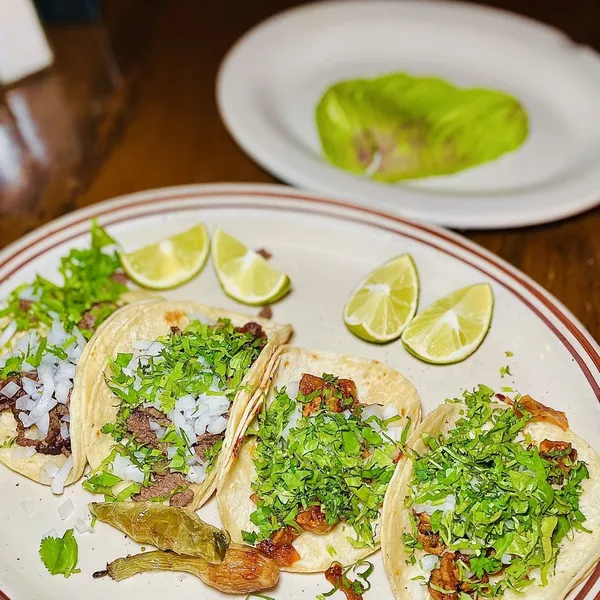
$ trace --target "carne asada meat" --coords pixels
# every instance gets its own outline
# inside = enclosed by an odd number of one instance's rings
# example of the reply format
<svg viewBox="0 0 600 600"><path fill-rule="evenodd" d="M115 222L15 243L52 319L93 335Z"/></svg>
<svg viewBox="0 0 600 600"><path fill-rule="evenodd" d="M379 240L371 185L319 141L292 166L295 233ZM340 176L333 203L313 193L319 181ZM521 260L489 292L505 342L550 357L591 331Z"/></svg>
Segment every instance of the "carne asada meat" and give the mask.
<svg viewBox="0 0 600 600"><path fill-rule="evenodd" d="M299 534L293 527L284 527L273 534L269 540L265 540L257 544L257 549L268 557L273 558L280 567L288 567L292 566L294 562L299 561L301 557L293 546L292 543Z"/></svg>
<svg viewBox="0 0 600 600"><path fill-rule="evenodd" d="M254 338L267 340L267 336L260 325L254 322L249 322L241 327L236 327L235 330L240 333L250 333Z"/></svg>
<svg viewBox="0 0 600 600"><path fill-rule="evenodd" d="M29 300L21 299L19 302L19 310L26 313L28 312L33 303L33 302Z"/></svg>
<svg viewBox="0 0 600 600"><path fill-rule="evenodd" d="M176 473L166 472L163 474L156 474L154 482L148 487L142 488L140 492L131 497L133 501L140 502L145 502L154 498L166 496L170 494L178 488L182 488L182 491L172 496L170 500L171 505L177 502L176 506L185 506L190 503L193 498L193 494L186 494L189 488L189 484L181 473ZM186 500L185 504L181 503Z"/></svg>
<svg viewBox="0 0 600 600"><path fill-rule="evenodd" d="M325 514L319 505L314 505L303 511L298 514L295 519L302 529L320 535L329 533L334 526L327 523Z"/></svg>
<svg viewBox="0 0 600 600"><path fill-rule="evenodd" d="M164 414L154 408L142 408L135 409L126 421L127 428L137 442L155 448L159 447L159 440L155 432L150 425L150 421L154 421L164 427L170 426L170 421L166 418Z"/></svg>
<svg viewBox="0 0 600 600"><path fill-rule="evenodd" d="M16 444L23 447L33 447L38 453L50 455L56 455L63 454L68 457L71 452L71 446L70 439L64 439L61 434L61 417L68 414L68 409L66 405L58 404L49 412L49 425L48 432L45 438L40 440L36 439L32 439L25 436L26 429L15 413L15 418L17 425L17 431Z"/></svg>
<svg viewBox="0 0 600 600"><path fill-rule="evenodd" d="M262 257L266 260L268 260L272 257L272 253L265 249L266 248L261 248L257 250L256 249L256 254L260 255Z"/></svg>
<svg viewBox="0 0 600 600"><path fill-rule="evenodd" d="M424 512L416 513L413 511L414 516L417 518L418 522L417 526L418 534L418 541L422 544L425 551L430 554L441 555L445 551L445 546L442 542L439 534L434 532L433 531L430 524L430 515Z"/></svg>
<svg viewBox="0 0 600 600"><path fill-rule="evenodd" d="M203 462L206 461L206 455L209 450L219 441L224 439L225 434L224 432L219 434L212 434L208 433L202 434L197 437L197 442L193 445L195 449L196 454Z"/></svg>
<svg viewBox="0 0 600 600"><path fill-rule="evenodd" d="M176 507L185 507L193 501L194 497L193 491L189 488L184 491L173 495L170 499L170 505Z"/></svg>
<svg viewBox="0 0 600 600"><path fill-rule="evenodd" d="M266 305L261 308L261 309L258 314L259 317L267 319L271 319L273 315L273 313L272 309L270 305Z"/></svg>
<svg viewBox="0 0 600 600"><path fill-rule="evenodd" d="M303 416L308 417L320 409L324 399L326 408L331 412L341 413L345 410L353 410L358 404L357 392L355 382L349 379L339 379L334 382L325 382L322 378L311 374L305 373L300 380L299 389L300 393L306 396L321 392L304 405L303 410Z"/></svg>

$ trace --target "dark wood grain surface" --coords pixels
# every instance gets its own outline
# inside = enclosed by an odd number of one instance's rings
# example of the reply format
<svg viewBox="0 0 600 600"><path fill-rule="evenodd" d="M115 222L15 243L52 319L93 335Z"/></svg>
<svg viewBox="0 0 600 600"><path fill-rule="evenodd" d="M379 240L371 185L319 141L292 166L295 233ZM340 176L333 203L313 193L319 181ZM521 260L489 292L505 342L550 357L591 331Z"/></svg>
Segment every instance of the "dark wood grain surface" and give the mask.
<svg viewBox="0 0 600 600"><path fill-rule="evenodd" d="M8 167L0 154L0 245L6 245L33 228L73 209L122 194L155 187L201 182L272 182L276 180L245 156L225 130L218 114L214 96L215 76L224 54L240 35L264 18L298 2L287 0L211 0L148 0L106 0L103 23L48 26L48 34L56 54L55 68L24 81L0 94L0 131L14 144ZM596 339L600 339L600 208L559 223L518 230L469 232L465 235L508 260L557 296L584 324ZM600 49L600 2L593 0L548 1L544 0L499 0L488 3L534 17L562 29L576 41Z"/></svg>

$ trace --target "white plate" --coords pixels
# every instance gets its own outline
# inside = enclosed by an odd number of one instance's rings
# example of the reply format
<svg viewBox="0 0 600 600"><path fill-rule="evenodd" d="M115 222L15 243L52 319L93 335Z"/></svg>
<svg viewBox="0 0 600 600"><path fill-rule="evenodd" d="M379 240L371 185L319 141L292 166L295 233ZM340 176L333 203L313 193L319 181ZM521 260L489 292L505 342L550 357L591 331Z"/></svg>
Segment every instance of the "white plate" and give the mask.
<svg viewBox="0 0 600 600"><path fill-rule="evenodd" d="M274 319L294 324L296 345L382 359L409 377L419 390L426 413L445 399L481 382L496 387L510 385L568 413L572 428L599 448L600 412L600 349L566 309L525 276L472 243L441 230L277 186L190 186L142 193L95 205L45 226L0 252L0 298L20 282L28 281L39 271L50 277L69 248L86 244L90 218L95 215L129 250L203 221L212 229L217 225L255 247L266 247L273 255L272 261L291 275L293 292L274 307ZM91 579L91 573L117 557L136 552L137 545L106 525L98 524L94 534L76 534L79 544L81 574L66 578L48 575L37 554L41 537L52 527L61 533L87 512L86 505L96 497L75 484L61 497L54 497L50 490L0 467L0 591L0 598L15 600L76 599L97 600L189 598L225 598L190 576L182 579L171 573L141 575L120 583ZM354 285L366 272L394 255L411 252L421 275L421 308L451 290L477 281L491 282L497 303L490 333L477 353L461 364L442 368L423 364L406 352L399 341L386 346L369 345L349 334L342 321L342 307ZM242 309L222 293L210 265L197 278L169 295L174 298L191 298L256 314L256 308ZM280 586L268 594L278 599L313 598L331 588L322 575L282 575ZM373 589L364 599L393 599L378 552L374 557ZM600 567L585 591L571 598L591 600L600 589ZM56 509L67 497L74 501L75 513L62 523ZM214 500L200 512L206 520L219 523ZM19 504L33 499L37 509L29 517ZM500 379L499 368L509 363L514 377ZM505 351L515 352L513 358L506 358Z"/></svg>
<svg viewBox="0 0 600 600"><path fill-rule="evenodd" d="M282 13L253 29L234 46L223 63L217 85L217 99L224 122L234 138L249 155L277 177L300 187L336 195L399 214L457 228L491 228L521 226L551 221L589 209L600 202L600 56L588 47L575 45L560 32L533 21L493 9L457 3L375 0L366 2L341 2L312 4ZM460 86L479 86L506 91L520 99L530 116L530 134L522 148L493 162L452 176L430 178L403 184L385 184L339 170L322 157L313 115L317 104L326 87L347 78L368 77L396 71L439 76Z"/></svg>

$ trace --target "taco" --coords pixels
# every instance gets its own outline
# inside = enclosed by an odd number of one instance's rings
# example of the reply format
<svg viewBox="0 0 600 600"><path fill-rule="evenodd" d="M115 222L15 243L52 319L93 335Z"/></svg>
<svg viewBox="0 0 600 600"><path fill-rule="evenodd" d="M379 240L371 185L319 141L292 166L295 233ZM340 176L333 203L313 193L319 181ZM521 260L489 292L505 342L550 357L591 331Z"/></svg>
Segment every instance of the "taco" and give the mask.
<svg viewBox="0 0 600 600"><path fill-rule="evenodd" d="M385 498L382 524L382 548L385 567L397 600L475 600L479 598L498 598L514 600L525 595L528 599L561 600L586 576L600 556L600 510L597 493L600 476L600 457L589 445L570 430L565 414L546 407L526 395L511 401L482 385L473 392L466 392L461 400L450 401L430 413L409 440L407 454L399 463Z"/></svg>
<svg viewBox="0 0 600 600"><path fill-rule="evenodd" d="M262 383L269 360L277 348L291 336L291 327L192 302L160 301L131 306L108 322L90 347L88 361L92 375L85 381L82 393L87 407L84 416L85 453L92 469L83 485L90 491L104 494L108 501L160 501L195 509L208 499L214 491L218 472L232 450L232 442L250 402Z"/></svg>
<svg viewBox="0 0 600 600"><path fill-rule="evenodd" d="M128 289L126 275L121 271L115 241L94 221L91 227L91 244L89 248L72 250L61 260L60 273L63 280L62 285L52 282L39 275L32 283L18 286L8 297L0 314L0 462L17 472L39 483L50 485L55 493L61 493L63 487L81 478L86 463L82 437L78 380L83 372L85 350L96 329L121 306L141 295Z"/></svg>
<svg viewBox="0 0 600 600"><path fill-rule="evenodd" d="M399 444L420 418L420 401L412 384L396 371L377 361L289 347L281 348L273 360L264 398L257 398L248 430L237 438L235 451L218 485L217 500L222 522L234 541L256 545L262 552L276 560L283 570L301 572L325 571L334 560L347 566L377 550L380 511L386 489L400 455Z"/></svg>

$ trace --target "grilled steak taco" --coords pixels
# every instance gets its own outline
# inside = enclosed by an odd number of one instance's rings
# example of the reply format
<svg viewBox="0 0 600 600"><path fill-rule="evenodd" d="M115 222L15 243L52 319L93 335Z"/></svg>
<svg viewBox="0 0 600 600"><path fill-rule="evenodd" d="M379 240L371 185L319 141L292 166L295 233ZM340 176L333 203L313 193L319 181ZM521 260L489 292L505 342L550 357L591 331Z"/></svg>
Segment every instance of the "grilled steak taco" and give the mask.
<svg viewBox="0 0 600 600"><path fill-rule="evenodd" d="M409 441L407 455L400 461L385 498L382 526L382 547L385 566L397 600L471 600L486 598L555 600L561 600L588 573L600 556L600 508L597 491L600 474L600 458L592 448L570 430L564 414L544 406L527 396L511 401L501 395L496 402L491 389L481 386L473 392L437 408L425 419Z"/></svg>
<svg viewBox="0 0 600 600"><path fill-rule="evenodd" d="M109 322L90 348L88 360L94 364L83 394L87 405L84 430L87 459L92 469L84 485L89 491L104 493L108 500L163 501L175 506L199 507L214 492L217 474L232 448L232 441L266 372L266 367L273 352L291 336L291 327L189 302L172 302L162 301L127 307L131 318L124 320L119 313Z"/></svg>
<svg viewBox="0 0 600 600"><path fill-rule="evenodd" d="M420 419L420 402L414 387L401 375L380 362L283 346L273 361L263 403L259 399L254 408L256 417L243 437L238 437L235 450L218 486L217 499L222 522L234 541L255 545L264 553L274 558L284 570L308 572L323 571L335 560L344 564L353 563L373 552L378 546L378 532L381 504L399 456L399 442Z"/></svg>
<svg viewBox="0 0 600 600"><path fill-rule="evenodd" d="M0 315L0 462L37 482L50 485L55 493L61 493L64 485L72 483L81 477L85 466L80 413L81 408L77 381L82 373L83 355L91 337L104 320L137 293L128 291L115 248L115 241L93 221L91 229L91 247L84 249L73 249L61 262L62 284L53 283L40 275L30 284L19 285L8 297Z"/></svg>

